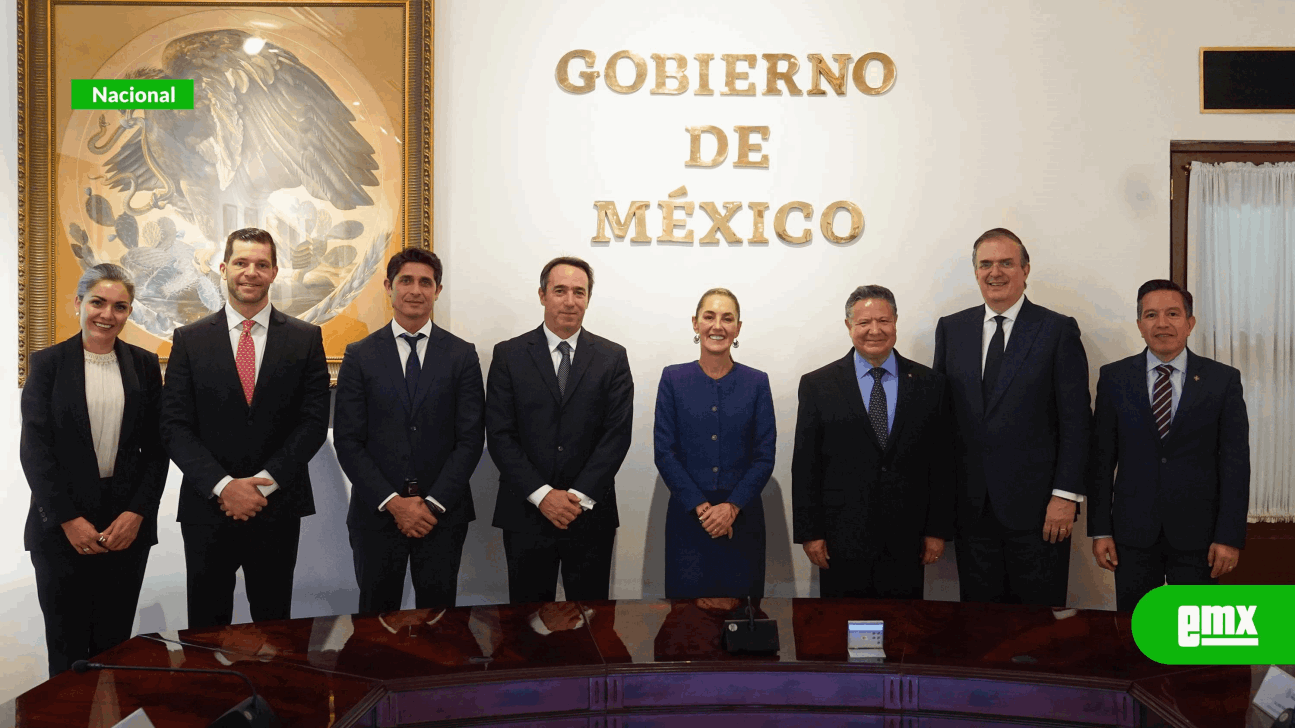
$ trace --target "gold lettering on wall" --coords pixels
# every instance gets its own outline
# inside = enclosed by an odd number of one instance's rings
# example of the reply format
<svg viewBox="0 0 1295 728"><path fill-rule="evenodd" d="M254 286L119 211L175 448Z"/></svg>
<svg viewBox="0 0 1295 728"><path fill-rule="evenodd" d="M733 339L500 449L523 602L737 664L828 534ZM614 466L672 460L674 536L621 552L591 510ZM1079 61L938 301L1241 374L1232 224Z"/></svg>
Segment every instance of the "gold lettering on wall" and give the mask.
<svg viewBox="0 0 1295 728"><path fill-rule="evenodd" d="M724 201L724 211L721 215L714 202L704 201L699 203L700 208L712 219L712 225L698 241L702 244L718 244L717 232L723 236L726 243L731 244L741 244L743 239L732 230L731 223L734 215L742 209L742 203L737 201Z"/></svg>
<svg viewBox="0 0 1295 728"><path fill-rule="evenodd" d="M885 53L873 52L865 55L855 63L853 73L853 81L856 88L867 95L882 95L891 88L895 82L896 72L894 63ZM874 61L880 62L883 72L883 80L879 86L873 87L867 84L866 75L868 64Z"/></svg>
<svg viewBox="0 0 1295 728"><path fill-rule="evenodd" d="M694 209L693 201L681 202L676 202L672 199L688 195L686 186L682 186L667 195L671 199L657 201L662 212L661 235L657 238L657 242L680 243L694 243L694 232L687 228L688 220L675 217L676 211L682 210L685 216L692 216ZM685 235L681 236L676 235L676 230L681 226L685 228Z"/></svg>
<svg viewBox="0 0 1295 728"><path fill-rule="evenodd" d="M799 63L795 56L787 53L769 53L761 55L767 65L765 95L782 95L781 90L777 87L780 81L787 87L788 93L792 96L799 96L803 93L792 78L799 68ZM780 64L786 63L788 67L784 70L780 70Z"/></svg>
<svg viewBox="0 0 1295 728"><path fill-rule="evenodd" d="M744 62L750 70L756 66L756 54L723 54L722 58L725 63L725 89L720 95L756 95L756 88L754 83L750 82L747 71L737 71L737 62ZM740 81L747 81L746 85L739 89L736 84Z"/></svg>
<svg viewBox="0 0 1295 728"><path fill-rule="evenodd" d="M600 72L586 70L579 72L580 84L573 84L569 76L569 67L572 60L579 58L583 60L586 69L593 68L596 57L592 51L586 50L573 50L562 56L555 70L555 75L557 82L562 89L570 93L583 94L593 91L595 87L595 82Z"/></svg>
<svg viewBox="0 0 1295 728"><path fill-rule="evenodd" d="M747 243L758 244L768 244L769 240L765 236L765 216L769 207L769 203L765 202L750 202L747 206L753 212L752 234Z"/></svg>
<svg viewBox="0 0 1295 728"><path fill-rule="evenodd" d="M651 55L655 66L655 81L651 94L680 95L686 92L689 87L689 79L686 73L687 65L687 58L680 54L670 54L664 55L656 53ZM666 61L673 61L675 65L675 72L671 73L666 70ZM674 81L674 88L667 87L667 81Z"/></svg>
<svg viewBox="0 0 1295 728"><path fill-rule="evenodd" d="M770 132L769 126L734 126L738 141L738 151L733 166L743 168L769 168L769 158L767 154L762 154L758 160L751 160L750 153L762 151L762 144L749 142L751 134L758 133L763 141L768 141Z"/></svg>
<svg viewBox="0 0 1295 728"><path fill-rule="evenodd" d="M709 125L686 127L686 131L690 134L690 156L684 166L710 168L715 167L723 163L728 153L728 143L726 134L717 127ZM706 161L701 160L701 134L709 134L715 137L717 144L717 150L712 160Z"/></svg>
<svg viewBox="0 0 1295 728"><path fill-rule="evenodd" d="M713 54L705 53L699 53L693 57L698 63L698 85L693 95L714 95L714 91L709 85L709 75L710 65L714 57Z"/></svg>
<svg viewBox="0 0 1295 728"><path fill-rule="evenodd" d="M590 241L597 243L609 243L610 239L606 233L606 225L611 225L613 235L622 240L627 234L632 219L634 226L634 236L630 238L631 242L651 242L651 237L646 234L646 212L650 203L646 201L632 201L623 219L618 216L616 203L612 201L595 201L595 205L597 212L597 231Z"/></svg>
<svg viewBox="0 0 1295 728"><path fill-rule="evenodd" d="M608 87L616 93L627 94L638 91L645 83L647 76L647 70L646 63L642 57L630 51L623 50L611 55L604 69L604 79ZM617 74L618 63L623 59L629 59L633 63L635 74L633 83L627 86L620 83Z"/></svg>
<svg viewBox="0 0 1295 728"><path fill-rule="evenodd" d="M849 63L852 57L848 54L833 54L833 59L837 64L837 71L833 72L827 65L823 57L819 54L809 54L807 57L810 62L811 78L811 85L808 95L813 96L826 95L826 91L821 88L821 81L825 79L836 95L841 96L845 94Z"/></svg>
<svg viewBox="0 0 1295 728"><path fill-rule="evenodd" d="M796 209L800 211L807 223L812 220L813 208L809 203L802 201L791 201L780 207L776 213L774 222L775 232L779 239L789 244L798 245L808 243L812 240L812 228L808 223L799 235L791 235L786 228L787 218L791 210Z"/></svg>
<svg viewBox="0 0 1295 728"><path fill-rule="evenodd" d="M834 243L843 244L854 240L862 233L864 219L862 211L855 203L843 200L831 203L823 211L820 218L820 229L826 239ZM833 228L836 213L841 210L847 210L850 217L850 227L848 233L844 236L837 236Z"/></svg>

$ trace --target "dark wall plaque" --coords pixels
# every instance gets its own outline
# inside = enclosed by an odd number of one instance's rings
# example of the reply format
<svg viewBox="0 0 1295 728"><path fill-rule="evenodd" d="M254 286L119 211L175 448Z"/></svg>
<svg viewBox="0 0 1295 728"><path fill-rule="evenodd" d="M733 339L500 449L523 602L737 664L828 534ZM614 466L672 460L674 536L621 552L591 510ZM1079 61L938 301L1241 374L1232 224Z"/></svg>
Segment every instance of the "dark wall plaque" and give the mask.
<svg viewBox="0 0 1295 728"><path fill-rule="evenodd" d="M1200 48L1201 113L1295 113L1295 48Z"/></svg>

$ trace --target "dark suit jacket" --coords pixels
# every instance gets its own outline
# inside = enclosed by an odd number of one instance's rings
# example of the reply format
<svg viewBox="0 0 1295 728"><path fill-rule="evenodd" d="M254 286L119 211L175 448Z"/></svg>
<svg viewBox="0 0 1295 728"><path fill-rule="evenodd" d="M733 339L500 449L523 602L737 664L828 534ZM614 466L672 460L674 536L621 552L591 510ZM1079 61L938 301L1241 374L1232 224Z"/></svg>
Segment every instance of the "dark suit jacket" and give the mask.
<svg viewBox="0 0 1295 728"><path fill-rule="evenodd" d="M224 309L175 331L162 400L161 426L168 453L184 473L178 509L179 522L217 524L230 521L210 493L222 477L247 478L265 469L274 477L280 488L268 497L269 505L254 517L258 519L299 518L316 512L307 465L327 437L329 407L329 377L320 328L273 310L251 405L247 404L237 372Z"/></svg>
<svg viewBox="0 0 1295 728"><path fill-rule="evenodd" d="M998 520L1010 529L1024 530L1041 527L1054 488L1084 496L1086 489L1084 472L1088 449L1090 418L1087 361L1076 320L1031 303L1025 299L1005 349L999 380L986 407L981 387L984 304L942 318L937 322L933 369L948 376L955 419L954 453L956 458L959 518L972 518L980 514L987 492Z"/></svg>
<svg viewBox="0 0 1295 728"><path fill-rule="evenodd" d="M831 555L854 560L876 554L887 543L913 542L915 551L923 536L953 538L953 471L947 452L951 415L945 377L896 353L898 383L893 426L884 452L876 439L859 387L852 350L843 358L801 377L792 470L793 540L798 543L826 538Z"/></svg>
<svg viewBox="0 0 1295 728"><path fill-rule="evenodd" d="M492 525L508 531L543 534L553 537L574 537L593 530L604 531L619 526L614 479L630 445L634 389L625 348L581 329L564 397L560 397L557 380L542 324L535 330L496 345L488 376L485 420L489 452L500 473L500 486ZM566 532L555 528L526 498L545 483L559 490L575 489L595 500L596 508L579 516Z"/></svg>
<svg viewBox="0 0 1295 728"><path fill-rule="evenodd" d="M351 528L397 530L392 515L376 510L392 494L404 495L403 479L417 478L421 495L430 496L447 509L438 521L441 526L466 523L476 519L469 479L481 458L484 444L483 418L484 390L479 360L473 345L434 325L426 346L416 394L411 403L391 326L386 324L365 338L348 346L338 375L334 417L334 443L340 465L353 485L347 523Z"/></svg>
<svg viewBox="0 0 1295 728"><path fill-rule="evenodd" d="M22 428L19 458L33 496L24 532L24 548L30 551L72 550L60 524L83 516L101 531L123 512L130 511L144 517L134 543L142 545L157 544L156 517L169 463L158 432L158 404L163 384L157 355L118 339L114 345L124 390L124 408L114 469L113 487L106 491L101 485L88 412L81 334L31 355L28 378L21 396Z"/></svg>
<svg viewBox="0 0 1295 728"><path fill-rule="evenodd" d="M1183 550L1207 549L1212 542L1244 548L1249 494L1250 468L1247 416L1239 370L1188 351L1184 385L1168 436L1161 440L1151 408L1144 352L1102 367L1098 384L1090 463L1088 534L1113 536L1117 543L1147 548L1155 543L1162 527L1170 546Z"/></svg>

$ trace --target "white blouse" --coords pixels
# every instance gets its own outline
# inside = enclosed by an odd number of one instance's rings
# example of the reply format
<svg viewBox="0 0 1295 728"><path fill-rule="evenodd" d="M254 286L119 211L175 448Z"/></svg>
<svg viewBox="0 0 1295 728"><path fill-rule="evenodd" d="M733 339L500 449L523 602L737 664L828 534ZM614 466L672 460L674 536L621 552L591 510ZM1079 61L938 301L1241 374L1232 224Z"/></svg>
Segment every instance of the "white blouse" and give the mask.
<svg viewBox="0 0 1295 728"><path fill-rule="evenodd" d="M93 440L101 479L114 475L115 462L124 411L124 391L116 352L98 354L83 350L84 356L86 398Z"/></svg>

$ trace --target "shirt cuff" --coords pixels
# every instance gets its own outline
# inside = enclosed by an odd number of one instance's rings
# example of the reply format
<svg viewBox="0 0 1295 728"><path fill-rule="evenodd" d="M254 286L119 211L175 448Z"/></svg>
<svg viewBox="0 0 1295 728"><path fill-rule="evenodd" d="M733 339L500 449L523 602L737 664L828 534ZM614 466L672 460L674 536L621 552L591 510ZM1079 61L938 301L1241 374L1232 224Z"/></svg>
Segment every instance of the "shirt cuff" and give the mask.
<svg viewBox="0 0 1295 728"><path fill-rule="evenodd" d="M530 503L538 508L540 503L553 488L549 485L545 484L530 494L527 499Z"/></svg>
<svg viewBox="0 0 1295 728"><path fill-rule="evenodd" d="M1084 496L1076 494L1071 492L1058 489L1053 489L1052 495L1061 497L1068 500L1078 503L1082 503L1084 500Z"/></svg>
<svg viewBox="0 0 1295 728"><path fill-rule="evenodd" d="M1095 540L1105 538L1113 538L1113 536L1109 535L1100 535L1096 536L1090 536L1091 539Z"/></svg>
<svg viewBox="0 0 1295 728"><path fill-rule="evenodd" d="M430 496L425 496L425 499L434 506L432 510L438 515L444 514L446 512L446 508L437 500Z"/></svg>
<svg viewBox="0 0 1295 728"><path fill-rule="evenodd" d="M593 509L596 504L591 498L577 490L573 489L568 489L568 492L577 496L583 511L588 511Z"/></svg>
<svg viewBox="0 0 1295 728"><path fill-rule="evenodd" d="M397 493L392 493L383 500L380 504L377 509L380 512L385 512L386 510L385 506L386 506L388 502L397 496Z"/></svg>
<svg viewBox="0 0 1295 728"><path fill-rule="evenodd" d="M235 478L227 475L220 480L214 487L212 491L213 497L219 497L227 485ZM277 482L267 486L256 486L262 496L267 496L279 489ZM267 470L262 470L251 477L253 477L275 480Z"/></svg>

